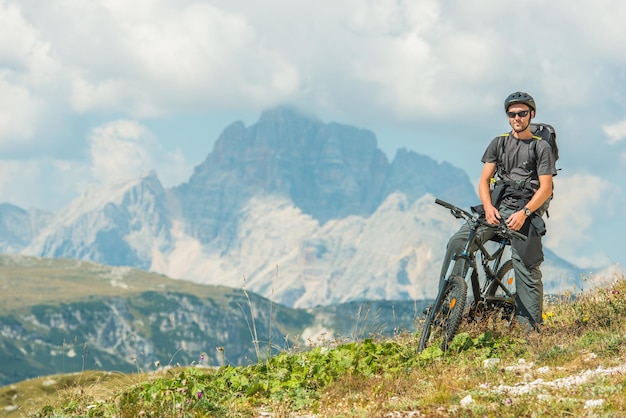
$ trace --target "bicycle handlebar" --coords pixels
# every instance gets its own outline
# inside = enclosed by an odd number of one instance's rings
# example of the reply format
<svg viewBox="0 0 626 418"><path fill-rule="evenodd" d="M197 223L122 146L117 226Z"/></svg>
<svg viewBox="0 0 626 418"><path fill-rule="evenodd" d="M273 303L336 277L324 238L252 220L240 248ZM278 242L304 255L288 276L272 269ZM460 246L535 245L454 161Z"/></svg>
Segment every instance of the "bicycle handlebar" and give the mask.
<svg viewBox="0 0 626 418"><path fill-rule="evenodd" d="M499 225L494 225L489 223L484 219L473 215L465 210L454 205L436 198L435 203L445 207L451 211L452 215L459 219L463 218L467 221L473 220L475 222L483 226L496 230L499 234L516 238L525 241L527 236L511 229L503 223Z"/></svg>

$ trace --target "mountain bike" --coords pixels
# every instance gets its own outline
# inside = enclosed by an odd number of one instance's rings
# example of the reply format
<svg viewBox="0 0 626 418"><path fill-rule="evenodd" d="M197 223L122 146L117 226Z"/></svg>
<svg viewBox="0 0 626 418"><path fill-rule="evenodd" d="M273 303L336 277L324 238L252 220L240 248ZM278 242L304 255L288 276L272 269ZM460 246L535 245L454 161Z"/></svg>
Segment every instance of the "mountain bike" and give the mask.
<svg viewBox="0 0 626 418"><path fill-rule="evenodd" d="M489 224L479 212L473 208L473 214L452 204L436 199L435 203L445 207L458 219L463 219L469 226L470 232L462 253L454 255L434 303L425 312L425 319L419 345L418 352L422 352L427 347L434 344L440 344L441 350L446 351L464 317L469 321L478 321L495 314L510 322L515 311L515 281L512 260L508 259L503 262L505 250L510 245L512 237L525 240L526 236L507 227L503 222L498 225ZM495 235L487 241L495 243L495 249L487 249L487 242L480 242L477 238L478 229L483 227L492 229ZM471 288L473 298L469 300L469 309L465 313L465 307L468 302L468 287ZM462 276L451 274L452 271L464 271ZM456 263L463 263L462 268L455 269ZM474 252L470 250L475 244L478 248ZM481 264L477 264L477 254Z"/></svg>

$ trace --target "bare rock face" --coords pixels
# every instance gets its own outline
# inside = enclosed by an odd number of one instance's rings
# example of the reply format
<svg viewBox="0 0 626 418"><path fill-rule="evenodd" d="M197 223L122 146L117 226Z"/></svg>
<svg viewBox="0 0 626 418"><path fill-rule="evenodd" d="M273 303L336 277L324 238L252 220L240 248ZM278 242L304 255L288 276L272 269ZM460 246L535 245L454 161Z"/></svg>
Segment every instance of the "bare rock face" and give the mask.
<svg viewBox="0 0 626 418"><path fill-rule="evenodd" d="M93 261L114 266L129 266L145 269L149 269L154 254L167 251L171 244L171 220L166 193L154 171L144 178L130 180L91 190L58 212L21 253L52 258L67 258Z"/></svg>
<svg viewBox="0 0 626 418"><path fill-rule="evenodd" d="M323 224L332 219L340 219L350 215L370 216L389 194L398 191L406 193L413 199L428 193L438 192L444 197L454 196L456 202L467 203L470 196L476 199L466 173L447 164L439 164L430 158L404 150L400 151L391 165L378 147L374 134L370 131L336 123L325 124L292 108L283 106L264 112L257 124L247 128L240 122L232 123L221 135L205 162L197 167L189 181L175 189L190 234L207 243L229 228L243 206L254 196L260 194L278 194L289 197L296 206Z"/></svg>
<svg viewBox="0 0 626 418"><path fill-rule="evenodd" d="M468 206L477 204L478 199L466 173L462 170L453 166L447 162L439 163L427 156L404 149L399 149L389 169L383 194L385 198L395 192L400 192L406 195L410 202L425 195L430 194L462 206Z"/></svg>
<svg viewBox="0 0 626 418"><path fill-rule="evenodd" d="M4 203L0 205L0 253L15 253L19 252L29 245L34 238L49 223L54 214L42 210L34 209L27 210L9 203Z"/></svg>

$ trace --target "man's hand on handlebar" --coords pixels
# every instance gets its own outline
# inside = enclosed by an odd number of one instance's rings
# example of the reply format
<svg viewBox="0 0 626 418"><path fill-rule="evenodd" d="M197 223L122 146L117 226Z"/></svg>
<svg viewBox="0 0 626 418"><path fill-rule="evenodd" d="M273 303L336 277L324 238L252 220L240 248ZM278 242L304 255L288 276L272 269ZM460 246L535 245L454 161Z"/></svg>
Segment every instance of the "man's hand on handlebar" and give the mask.
<svg viewBox="0 0 626 418"><path fill-rule="evenodd" d="M501 214L500 216L498 209L491 205L483 205L483 207L485 211L485 218L488 223L494 225L499 225L501 222Z"/></svg>
<svg viewBox="0 0 626 418"><path fill-rule="evenodd" d="M497 229L505 229L499 233L504 233L505 236L509 236L526 241L526 236L518 232L507 223L503 223L498 210L492 205L482 205L485 213L485 219L479 218L459 207L439 199L435 199L435 203L450 209L451 214L458 218L463 218L474 228L479 225L486 226L491 225ZM525 221L525 216L522 210L516 213L521 213ZM520 229L524 222L522 220L522 224L516 229Z"/></svg>
<svg viewBox="0 0 626 418"><path fill-rule="evenodd" d="M510 215L506 220L506 225L511 229L515 231L519 231L521 229L525 222L527 218L523 211L517 211Z"/></svg>

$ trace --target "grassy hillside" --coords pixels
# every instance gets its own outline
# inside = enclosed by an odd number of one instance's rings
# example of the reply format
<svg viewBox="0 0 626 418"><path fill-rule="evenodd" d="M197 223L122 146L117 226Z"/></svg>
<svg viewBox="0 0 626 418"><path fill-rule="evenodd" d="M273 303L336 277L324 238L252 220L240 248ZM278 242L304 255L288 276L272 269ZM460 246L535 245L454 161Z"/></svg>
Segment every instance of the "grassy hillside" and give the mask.
<svg viewBox="0 0 626 418"><path fill-rule="evenodd" d="M234 364L242 364L257 360L262 349L266 356L270 342L256 338L253 331L273 336L276 344L290 344L314 319L313 314L276 305L265 299L241 289L200 285L128 268L113 267L78 261L1 255L0 263L0 384L6 384L32 377L63 372L77 372L90 369L127 372L144 369L157 361L166 364L187 364L204 352L208 352L207 361L217 366L222 361ZM221 347L226 354L217 353L216 347Z"/></svg>
<svg viewBox="0 0 626 418"><path fill-rule="evenodd" d="M355 340L373 334L390 336L402 329L414 329L414 322L424 303L404 302L356 302L307 310L289 309L242 289L196 284L134 269L107 266L83 261L0 255L0 386L38 376L91 370L128 372L153 369L156 363L167 365L188 364L197 360L201 353L205 353L205 366L251 364L272 353L323 339Z"/></svg>
<svg viewBox="0 0 626 418"><path fill-rule="evenodd" d="M545 324L541 334L526 334L516 327L510 328L497 318L478 324L464 323L450 350L444 353L434 346L417 355L416 349L419 333L401 332L391 338L361 338L352 342L323 340L315 347L294 347L247 366L200 367L196 364L173 368L160 368L150 373L110 374L81 373L28 381L2 388L0 398L5 416L199 417L203 416L344 417L494 416L501 417L538 416L622 416L626 404L626 278L619 277L609 284L562 298L555 297L545 304Z"/></svg>
<svg viewBox="0 0 626 418"><path fill-rule="evenodd" d="M113 267L85 261L62 259L51 259L13 255L0 255L0 315L16 310L38 305L56 305L89 299L95 297L103 298L107 297L126 296L150 291L188 293L204 298L219 298L232 292L231 288L216 286L199 285L188 281L171 279L165 276L126 267Z"/></svg>

